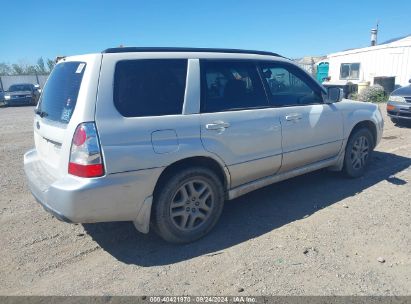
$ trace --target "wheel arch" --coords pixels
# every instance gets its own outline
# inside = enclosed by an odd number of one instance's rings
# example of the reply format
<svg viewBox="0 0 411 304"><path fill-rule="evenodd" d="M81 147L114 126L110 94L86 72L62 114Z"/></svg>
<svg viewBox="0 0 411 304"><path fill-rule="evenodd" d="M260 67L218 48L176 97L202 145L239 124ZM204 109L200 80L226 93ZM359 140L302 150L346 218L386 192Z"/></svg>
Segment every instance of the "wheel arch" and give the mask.
<svg viewBox="0 0 411 304"><path fill-rule="evenodd" d="M373 137L373 147L374 149L377 143L377 127L375 123L373 121L369 120L364 120L357 122L351 129L347 142L348 142L349 138L354 134L354 132L360 129L364 128L369 129Z"/></svg>
<svg viewBox="0 0 411 304"><path fill-rule="evenodd" d="M371 120L367 119L362 120L358 121L357 122L353 124L349 132L347 132L348 136L346 136L342 145L338 159L337 164L329 168L332 171L340 171L343 169L346 150L347 145L351 137L354 133L356 131L362 128L367 128L371 133L373 137L373 149L374 149L377 143L378 136L376 123Z"/></svg>
<svg viewBox="0 0 411 304"><path fill-rule="evenodd" d="M227 191L229 187L230 183L230 175L228 169L220 162L211 157L205 156L197 156L181 159L169 165L163 170L158 179L153 192L153 198L155 199L159 192L163 183L174 173L185 168L191 167L198 166L210 169L216 174L223 184L224 190Z"/></svg>

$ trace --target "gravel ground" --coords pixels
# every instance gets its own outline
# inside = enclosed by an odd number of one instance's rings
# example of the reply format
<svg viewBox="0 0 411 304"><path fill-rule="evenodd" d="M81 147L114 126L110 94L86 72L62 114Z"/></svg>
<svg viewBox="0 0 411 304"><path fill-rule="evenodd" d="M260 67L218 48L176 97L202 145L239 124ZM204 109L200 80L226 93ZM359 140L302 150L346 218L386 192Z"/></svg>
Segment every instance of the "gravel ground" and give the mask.
<svg viewBox="0 0 411 304"><path fill-rule="evenodd" d="M181 246L167 244L153 234L145 235L136 232L131 223L108 223L77 225L60 222L44 211L35 201L27 189L22 166L22 154L33 146L32 129L33 107L0 108L0 254L0 295L260 295L411 295L411 169L411 127L395 126L387 118L383 140L377 148L368 172L363 178L352 180L341 177L338 173L319 171L273 185L226 203L223 214L216 228L205 238L192 244Z"/></svg>

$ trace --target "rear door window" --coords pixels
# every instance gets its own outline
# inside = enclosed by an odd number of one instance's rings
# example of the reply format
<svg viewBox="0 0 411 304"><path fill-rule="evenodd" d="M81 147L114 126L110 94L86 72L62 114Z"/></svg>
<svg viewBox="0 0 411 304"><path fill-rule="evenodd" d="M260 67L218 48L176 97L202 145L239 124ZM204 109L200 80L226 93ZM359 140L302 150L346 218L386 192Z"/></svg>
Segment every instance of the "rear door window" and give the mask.
<svg viewBox="0 0 411 304"><path fill-rule="evenodd" d="M182 114L186 83L187 67L187 59L141 59L137 60L129 60L119 61L116 65L114 79L114 104L120 114L126 117L133 117L156 116Z"/></svg>
<svg viewBox="0 0 411 304"><path fill-rule="evenodd" d="M260 77L259 77L256 65L252 62L245 61L205 60L201 62L202 86L202 112L215 112L267 107L269 106Z"/></svg>
<svg viewBox="0 0 411 304"><path fill-rule="evenodd" d="M86 66L86 62L64 62L56 65L48 79L41 96L39 107L37 113L49 120L55 121L61 123L67 124L70 120L76 105L79 91Z"/></svg>

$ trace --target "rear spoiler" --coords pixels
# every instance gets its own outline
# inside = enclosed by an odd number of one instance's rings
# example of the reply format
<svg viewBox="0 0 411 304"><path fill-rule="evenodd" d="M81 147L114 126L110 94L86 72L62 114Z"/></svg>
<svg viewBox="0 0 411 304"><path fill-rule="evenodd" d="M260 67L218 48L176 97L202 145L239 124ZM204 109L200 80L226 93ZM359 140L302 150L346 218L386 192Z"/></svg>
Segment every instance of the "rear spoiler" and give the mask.
<svg viewBox="0 0 411 304"><path fill-rule="evenodd" d="M55 63L58 63L59 61L64 59L65 58L67 57L65 56L57 56L55 59Z"/></svg>

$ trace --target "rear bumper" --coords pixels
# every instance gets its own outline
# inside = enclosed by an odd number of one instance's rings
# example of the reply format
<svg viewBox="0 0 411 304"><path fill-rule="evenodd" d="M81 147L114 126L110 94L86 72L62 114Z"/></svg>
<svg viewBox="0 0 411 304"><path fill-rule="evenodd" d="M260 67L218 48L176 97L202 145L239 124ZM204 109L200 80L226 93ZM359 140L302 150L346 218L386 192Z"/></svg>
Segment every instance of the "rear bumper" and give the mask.
<svg viewBox="0 0 411 304"><path fill-rule="evenodd" d="M34 149L27 152L24 156L24 168L30 190L35 198L46 210L62 221L74 223L87 223L111 221L139 221L141 225L148 226L150 213L144 217L139 214L144 203L151 200L155 184L162 170L161 168L113 174L98 178L89 179L76 177L68 174L60 178L56 178L50 175L43 162L38 159L37 153Z"/></svg>
<svg viewBox="0 0 411 304"><path fill-rule="evenodd" d="M60 213L56 210L52 209L51 207L47 205L43 202L37 197L36 197L34 193L32 192L33 195L36 200L44 209L44 210L48 212L61 221L68 223L74 223L64 215Z"/></svg>
<svg viewBox="0 0 411 304"><path fill-rule="evenodd" d="M387 109L387 115L392 118L400 119L411 120L411 103L394 102L390 101L387 103L387 107L390 106L394 107L390 110Z"/></svg>

